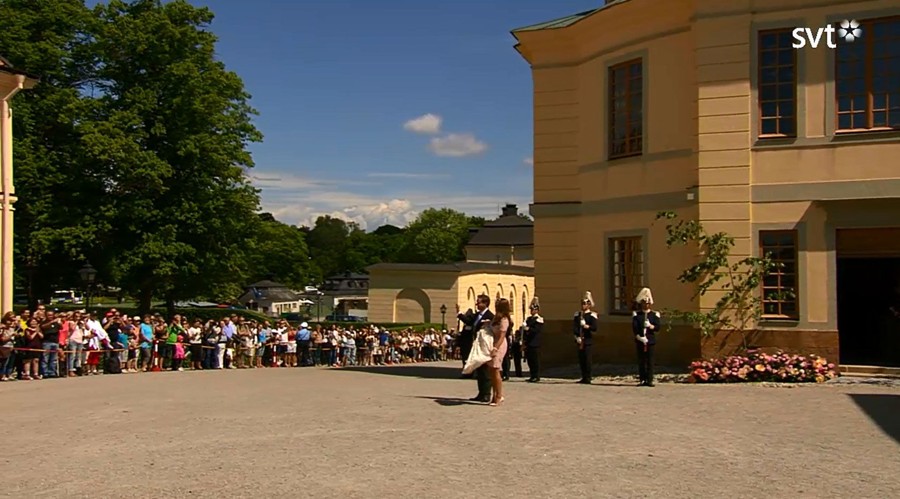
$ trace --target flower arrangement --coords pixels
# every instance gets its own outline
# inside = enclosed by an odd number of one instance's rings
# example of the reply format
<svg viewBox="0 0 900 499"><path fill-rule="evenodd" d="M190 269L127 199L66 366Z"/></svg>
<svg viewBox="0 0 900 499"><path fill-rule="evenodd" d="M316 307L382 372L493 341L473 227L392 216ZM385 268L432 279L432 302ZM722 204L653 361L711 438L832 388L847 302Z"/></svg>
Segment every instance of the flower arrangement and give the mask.
<svg viewBox="0 0 900 499"><path fill-rule="evenodd" d="M834 364L821 357L813 355L796 355L779 352L775 354L751 353L745 356L731 356L719 359L694 361L690 366L689 382L700 383L768 382L783 382L788 383L811 382L822 383L837 376Z"/></svg>

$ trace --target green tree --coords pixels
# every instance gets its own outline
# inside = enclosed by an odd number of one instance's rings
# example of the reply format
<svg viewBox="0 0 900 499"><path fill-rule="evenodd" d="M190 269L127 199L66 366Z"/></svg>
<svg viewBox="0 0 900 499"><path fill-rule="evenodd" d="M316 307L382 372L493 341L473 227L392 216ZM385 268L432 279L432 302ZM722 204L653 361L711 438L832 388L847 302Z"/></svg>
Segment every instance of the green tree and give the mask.
<svg viewBox="0 0 900 499"><path fill-rule="evenodd" d="M297 228L277 221L268 212L259 215L259 223L255 226L253 239L249 242L247 250L250 268L248 272L251 282L272 276L278 281L294 289L300 289L311 283L310 272L311 263L305 234Z"/></svg>
<svg viewBox="0 0 900 499"><path fill-rule="evenodd" d="M674 321L682 321L697 327L703 336L711 336L721 332L735 332L740 335L744 351L749 347L748 337L755 330L763 312L763 298L761 288L764 278L783 265L772 260L770 256L735 258L730 255L735 243L734 238L723 232L709 234L700 222L692 220L678 220L674 212L659 212L655 219L671 221L666 225L667 237L666 243L669 248L676 246L696 246L699 250L698 262L684 270L677 278L679 282L694 286L693 301L716 290L720 295L713 308L705 311L687 311L671 309L666 312ZM777 299L787 294L782 292L774 294L770 293L766 298Z"/></svg>
<svg viewBox="0 0 900 499"><path fill-rule="evenodd" d="M246 145L262 138L250 119L255 114L240 78L215 57L216 36L208 29L214 17L210 9L194 7L185 1L135 0L131 2L113 0L94 9L99 22L94 41L99 104L84 128L82 142L90 169L84 174L101 180L103 202L98 214L107 227L116 227L97 238L97 247L110 248L109 273L128 291L139 296L141 309L148 309L154 295L164 297L170 308L175 300L234 291L234 283L246 279L245 241L253 235L259 198L244 172L254 164Z"/></svg>
<svg viewBox="0 0 900 499"><path fill-rule="evenodd" d="M350 233L359 228L355 224L336 218L325 215L318 217L313 228L308 233L307 242L315 267L316 274L319 282L326 277L346 270L344 266L348 240Z"/></svg>
<svg viewBox="0 0 900 499"><path fill-rule="evenodd" d="M447 208L436 209L430 208L423 211L408 227L405 234L405 242L401 254L404 261L410 263L450 263L464 259L464 247L468 240L470 226L468 217L463 213Z"/></svg>
<svg viewBox="0 0 900 499"><path fill-rule="evenodd" d="M102 181L84 173L85 162L79 141L87 118L95 102L89 98L93 75L92 34L95 27L94 18L81 0L1 0L0 11L3 27L0 31L0 53L17 67L39 76L41 81L34 89L19 94L12 102L15 114L14 139L15 183L19 200L15 213L15 268L19 285L33 288L35 298L49 296L51 286L80 286L76 270L83 264L84 248L91 245L98 234L111 229L98 215Z"/></svg>

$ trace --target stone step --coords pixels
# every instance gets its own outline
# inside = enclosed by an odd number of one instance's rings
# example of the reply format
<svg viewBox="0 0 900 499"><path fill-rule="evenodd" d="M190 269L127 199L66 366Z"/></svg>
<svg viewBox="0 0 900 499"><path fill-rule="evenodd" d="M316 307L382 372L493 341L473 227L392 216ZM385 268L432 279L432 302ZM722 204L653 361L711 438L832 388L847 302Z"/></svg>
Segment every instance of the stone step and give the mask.
<svg viewBox="0 0 900 499"><path fill-rule="evenodd" d="M840 365L840 372L842 376L876 377L900 378L900 368L896 367L875 366L853 365Z"/></svg>

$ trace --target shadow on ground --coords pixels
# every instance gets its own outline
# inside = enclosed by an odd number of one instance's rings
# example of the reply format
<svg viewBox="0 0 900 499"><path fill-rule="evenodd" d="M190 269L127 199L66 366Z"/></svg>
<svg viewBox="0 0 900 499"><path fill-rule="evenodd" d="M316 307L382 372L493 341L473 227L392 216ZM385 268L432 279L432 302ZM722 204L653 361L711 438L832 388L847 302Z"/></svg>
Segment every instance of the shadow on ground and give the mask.
<svg viewBox="0 0 900 499"><path fill-rule="evenodd" d="M871 420L880 427L882 431L899 443L900 443L900 395L890 394L847 394Z"/></svg>
<svg viewBox="0 0 900 499"><path fill-rule="evenodd" d="M413 398L432 400L439 405L444 406L451 406L474 405L486 405L483 403L469 400L464 398L444 397L420 396L414 396Z"/></svg>
<svg viewBox="0 0 900 499"><path fill-rule="evenodd" d="M428 379L460 379L461 373L461 367L452 367L444 365L438 365L427 363L419 364L404 364L387 366L346 367L332 370L347 372L359 372L395 376L414 377Z"/></svg>

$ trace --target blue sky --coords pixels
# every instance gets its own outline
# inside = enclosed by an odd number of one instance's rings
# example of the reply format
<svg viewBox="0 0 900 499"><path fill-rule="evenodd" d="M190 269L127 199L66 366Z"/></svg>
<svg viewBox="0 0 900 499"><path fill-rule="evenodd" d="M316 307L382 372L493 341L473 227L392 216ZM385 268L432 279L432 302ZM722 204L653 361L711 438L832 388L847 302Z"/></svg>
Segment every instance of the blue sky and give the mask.
<svg viewBox="0 0 900 499"><path fill-rule="evenodd" d="M320 213L357 221L370 231L385 223L403 226L425 207L450 207L472 215L495 217L503 203L514 202L525 212L532 199L532 105L530 68L514 49L509 30L600 6L603 0L459 0L444 2L417 0L193 0L214 10L216 18L211 29L219 36L218 54L228 67L242 77L260 114L255 122L266 139L252 146L254 183L262 189L263 208L288 224L311 224ZM409 121L427 115L433 115L405 127Z"/></svg>

